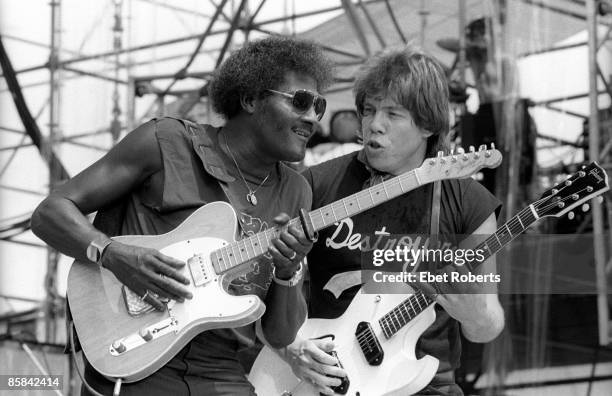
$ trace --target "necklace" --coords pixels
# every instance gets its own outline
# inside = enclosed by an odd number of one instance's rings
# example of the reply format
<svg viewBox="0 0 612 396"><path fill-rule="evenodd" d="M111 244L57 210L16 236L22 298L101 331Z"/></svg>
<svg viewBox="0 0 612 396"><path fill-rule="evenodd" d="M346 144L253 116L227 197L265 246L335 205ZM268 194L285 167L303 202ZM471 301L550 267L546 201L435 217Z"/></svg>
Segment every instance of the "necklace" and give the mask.
<svg viewBox="0 0 612 396"><path fill-rule="evenodd" d="M246 195L246 199L251 205L256 206L258 202L255 194L258 189L264 184L269 177L273 171L270 171L260 184L253 190L250 187L242 173L234 156L228 145L226 137L224 133L224 140L225 146L237 169L240 176L249 192Z"/></svg>

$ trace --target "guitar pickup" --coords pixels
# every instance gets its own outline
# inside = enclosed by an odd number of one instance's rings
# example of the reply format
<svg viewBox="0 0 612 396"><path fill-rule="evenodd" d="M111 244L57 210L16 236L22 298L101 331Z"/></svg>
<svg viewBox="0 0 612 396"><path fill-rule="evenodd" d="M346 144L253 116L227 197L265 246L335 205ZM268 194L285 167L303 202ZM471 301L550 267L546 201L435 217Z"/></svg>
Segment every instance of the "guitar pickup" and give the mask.
<svg viewBox="0 0 612 396"><path fill-rule="evenodd" d="M355 334L356 337L363 354L369 364L376 367L382 363L384 356L384 352L380 343L370 324L366 322L360 322L357 326Z"/></svg>
<svg viewBox="0 0 612 396"><path fill-rule="evenodd" d="M187 265L190 271L192 278L194 282L194 286L197 287L205 284L210 281L210 277L205 258L203 254L195 255L187 260Z"/></svg>

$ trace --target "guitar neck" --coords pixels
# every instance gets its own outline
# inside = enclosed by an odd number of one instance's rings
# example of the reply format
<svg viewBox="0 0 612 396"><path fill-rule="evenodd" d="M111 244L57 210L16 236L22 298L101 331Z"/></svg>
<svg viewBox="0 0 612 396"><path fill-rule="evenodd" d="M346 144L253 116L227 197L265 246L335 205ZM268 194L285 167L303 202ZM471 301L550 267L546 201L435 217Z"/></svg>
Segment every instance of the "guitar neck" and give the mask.
<svg viewBox="0 0 612 396"><path fill-rule="evenodd" d="M381 183L368 188L359 192L310 212L310 219L316 232L323 229L341 220L362 212L388 201L416 188L422 184L419 179L417 172L414 170L392 178Z"/></svg>
<svg viewBox="0 0 612 396"><path fill-rule="evenodd" d="M422 185L418 176L416 169L393 178L310 212L307 215L315 231L321 230L339 221L367 210L401 195ZM279 236L281 228L275 227L230 244L211 253L211 259L216 272L220 274L256 258L266 253L271 245L273 240ZM290 220L288 225L293 225L301 227L301 222L298 217Z"/></svg>
<svg viewBox="0 0 612 396"><path fill-rule="evenodd" d="M470 272L477 268L487 259L499 251L539 219L539 217L534 209L533 205L529 205L496 230L497 231L476 247L475 250L482 250L484 259L472 265L471 263L466 263ZM379 319L379 323L386 337L389 338L396 333L429 306L434 303L433 299L426 295L421 290L417 290L412 296L405 300L389 312Z"/></svg>

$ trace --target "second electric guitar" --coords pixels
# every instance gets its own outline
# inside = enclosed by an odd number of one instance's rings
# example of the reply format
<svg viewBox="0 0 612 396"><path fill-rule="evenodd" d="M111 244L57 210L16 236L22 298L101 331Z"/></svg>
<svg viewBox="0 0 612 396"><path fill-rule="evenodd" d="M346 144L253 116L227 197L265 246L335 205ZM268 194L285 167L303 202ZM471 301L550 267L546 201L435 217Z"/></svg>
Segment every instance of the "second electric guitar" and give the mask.
<svg viewBox="0 0 612 396"><path fill-rule="evenodd" d="M348 375L341 386L335 389L336 394L356 396L407 395L417 392L430 382L438 369L438 360L429 355L417 360L415 356L415 344L420 336L435 320L434 301L419 291L415 292L408 284L394 283L398 290L389 290L389 294L367 294L358 292L343 315L336 319L308 319L298 333L303 338L310 339L333 335L336 355ZM485 251L485 259L494 254L542 217L551 216L560 217L578 205L609 190L607 174L597 163L592 163L544 194L539 200L525 208L503 225L492 235L474 249ZM289 366L274 352L266 347L261 352L253 365L249 379L255 387L258 394L267 395L316 396L320 394L313 385L296 377Z"/></svg>

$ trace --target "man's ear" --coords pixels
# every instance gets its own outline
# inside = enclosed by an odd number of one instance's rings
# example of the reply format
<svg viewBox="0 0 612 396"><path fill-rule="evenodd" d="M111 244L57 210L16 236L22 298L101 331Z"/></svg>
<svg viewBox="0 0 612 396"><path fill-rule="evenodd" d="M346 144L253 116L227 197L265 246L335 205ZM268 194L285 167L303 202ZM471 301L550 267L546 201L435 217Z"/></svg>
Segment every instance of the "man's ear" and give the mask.
<svg viewBox="0 0 612 396"><path fill-rule="evenodd" d="M423 129L421 129L421 131L423 138L427 139L428 138L432 136L433 134L433 132Z"/></svg>
<svg viewBox="0 0 612 396"><path fill-rule="evenodd" d="M255 111L255 102L256 102L255 98L251 95L243 94L240 98L240 103L243 110L249 114L253 114Z"/></svg>

